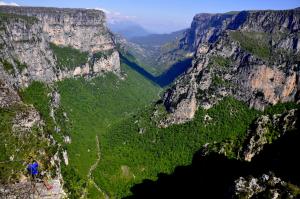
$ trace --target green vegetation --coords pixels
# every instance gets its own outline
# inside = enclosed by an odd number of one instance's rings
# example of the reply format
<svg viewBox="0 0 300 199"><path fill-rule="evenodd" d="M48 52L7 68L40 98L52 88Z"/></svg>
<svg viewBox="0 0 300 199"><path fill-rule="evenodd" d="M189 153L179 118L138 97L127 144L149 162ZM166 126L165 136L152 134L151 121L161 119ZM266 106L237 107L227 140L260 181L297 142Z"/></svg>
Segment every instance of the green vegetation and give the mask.
<svg viewBox="0 0 300 199"><path fill-rule="evenodd" d="M48 146L48 141L42 136L42 132L36 127L34 127L29 131L24 132L20 132L17 129L13 131L12 127L14 118L16 114L23 113L27 111L27 107L23 106L15 106L8 109L0 108L0 175L0 183L10 183L14 182L19 179L20 175L24 172L24 165L35 159L40 162L41 169L52 169L48 158L50 154L54 151L52 146ZM39 153L42 149L45 153Z"/></svg>
<svg viewBox="0 0 300 199"><path fill-rule="evenodd" d="M265 109L264 114L272 115L279 114L280 114L288 110L294 109L298 109L300 108L300 104L297 104L293 102L288 102L284 103L279 103L273 106L270 106Z"/></svg>
<svg viewBox="0 0 300 199"><path fill-rule="evenodd" d="M157 128L155 124L151 119L153 110L149 108L127 119L123 122L111 128L109 132L102 137L101 145L102 157L100 165L94 173L94 176L97 183L112 196L119 198L130 194L130 188L133 184L142 182L143 179L151 179L155 180L159 172L171 173L176 166L190 164L194 153L202 147L205 143L220 142L228 139L237 140L246 133L246 130L250 124L259 114L257 111L250 109L244 104L231 98L227 98L213 108L207 111L201 109L198 111L194 120L182 125L174 125L165 129ZM209 115L212 119L210 122L204 121L205 115Z"/></svg>
<svg viewBox="0 0 300 199"><path fill-rule="evenodd" d="M140 56L136 55L135 56L131 54L132 50L129 52L125 50L121 49L119 49L119 52L130 61L136 63L141 67L143 68L148 72L153 75L157 75L161 74L164 70L161 70L160 67L154 67L149 64L142 63L145 62L145 60L142 61L142 58L139 59L138 57ZM154 63L154 61L155 60L151 59L151 62L149 58L149 62Z"/></svg>
<svg viewBox="0 0 300 199"><path fill-rule="evenodd" d="M171 173L176 166L190 164L194 153L206 143L221 142L225 143L226 154L232 158L236 157L237 151L243 140L247 129L254 119L263 113L249 108L243 103L231 98L226 98L213 108L206 111L201 109L197 113L194 120L182 125L174 125L165 129L157 128L155 121L151 119L153 115L153 106L145 106L156 99L159 89L122 63L122 69L128 75L126 80L120 80L115 75L111 74L88 81L82 78L76 79L68 79L58 83L62 106L67 113L72 125L66 127L70 133L72 140L72 144L67 146L70 164L67 170L63 172L65 177L69 180L68 189L76 197L83 193L83 187L88 188L88 198L96 198L101 194L89 183L82 183L87 181L87 174L91 166L96 162L97 155L95 138L97 134L100 141L101 158L98 166L92 175L97 185L109 195L113 197L120 198L130 194L130 189L135 183L139 183L146 179L156 179L159 172ZM274 113L289 109L293 106L285 104L264 113ZM159 117L165 117L165 109L159 105ZM205 115L209 115L213 120L204 121ZM225 63L221 61L217 63Z"/></svg>
<svg viewBox="0 0 300 199"><path fill-rule="evenodd" d="M83 188L86 187L86 180L82 179L74 169L73 167L65 166L63 164L62 169L62 174L64 178L64 188L68 191L69 197L69 198L73 199L77 199L81 197L83 194Z"/></svg>
<svg viewBox="0 0 300 199"><path fill-rule="evenodd" d="M11 63L7 60L0 58L0 62L3 66L5 71L10 74L14 74L14 68L12 63ZM27 65L25 63L21 63L19 60L15 59L14 58L14 64L15 62L17 69L20 71L18 72L22 72L26 67L27 69Z"/></svg>
<svg viewBox="0 0 300 199"><path fill-rule="evenodd" d="M44 83L38 82L33 82L29 87L24 90L19 91L21 97L24 103L31 104L38 110L46 124L46 131L50 133L51 132L53 131L54 127L53 119L50 116L50 102L51 98L48 94L50 93L50 88L46 85Z"/></svg>
<svg viewBox="0 0 300 199"><path fill-rule="evenodd" d="M13 74L14 73L14 69L12 64L8 61L4 59L0 58L0 62L3 66L5 71L10 74Z"/></svg>
<svg viewBox="0 0 300 199"><path fill-rule="evenodd" d="M270 39L268 33L252 32L251 32L231 31L233 32L230 32L230 36L235 40L239 42L242 48L251 53L261 58L266 60L270 60L272 58L271 47L269 43Z"/></svg>
<svg viewBox="0 0 300 199"><path fill-rule="evenodd" d="M220 56L214 56L210 58L211 62L212 65L215 66L223 67L225 68L230 66L231 64L231 60L228 58L227 58Z"/></svg>
<svg viewBox="0 0 300 199"><path fill-rule="evenodd" d="M66 47L58 46L52 43L50 43L50 47L56 57L58 66L62 69L73 69L86 63L87 63L88 59L88 53L86 52L81 52L80 50L72 48L73 47Z"/></svg>
<svg viewBox="0 0 300 199"><path fill-rule="evenodd" d="M216 73L212 78L212 84L214 87L218 87L223 86L227 88L234 86L234 84L233 83L229 81L224 79L218 75ZM204 92L199 89L199 91L198 95L201 96L203 93Z"/></svg>
<svg viewBox="0 0 300 199"><path fill-rule="evenodd" d="M280 132L276 130L272 124L269 124L267 131L268 131L265 136L266 136L267 143L270 144L272 143L280 137Z"/></svg>
<svg viewBox="0 0 300 199"><path fill-rule="evenodd" d="M111 50L96 52L98 53L93 54L93 58L98 59L104 58L107 59L111 54L112 56L112 54L114 51L114 49L109 49Z"/></svg>
<svg viewBox="0 0 300 199"><path fill-rule="evenodd" d="M66 146L68 150L69 162L72 169L64 170L63 175L71 181L75 171L77 176L74 183L68 183L68 190L77 194L82 192L81 179L87 180L87 175L90 168L95 162L97 157L96 144L95 138L98 134L101 146L103 137L107 133L110 128L125 119L131 117L131 115L141 109L154 100L158 98L159 88L131 69L122 63L122 69L127 75L126 79L122 80L115 75L111 73L93 79L88 81L83 78L73 79L67 79L56 84L61 95L61 105L66 112L70 121L70 127L65 127L61 126L63 131L64 127L70 134L72 140L71 144ZM89 185L89 195L90 197L99 195L98 191ZM103 162L100 159L100 164Z"/></svg>
<svg viewBox="0 0 300 199"><path fill-rule="evenodd" d="M4 162L0 164L0 183L2 183L9 182L11 177L13 177L13 172L10 170L17 170L21 168L22 164L22 162L11 162L10 163L9 158L12 153L11 153L14 149L18 140L14 137L12 137L12 121L16 113L15 110L11 109L0 109L0 133L1 131L0 138L0 162Z"/></svg>
<svg viewBox="0 0 300 199"><path fill-rule="evenodd" d="M287 187L293 196L298 197L300 196L300 187L297 186L290 183L287 183Z"/></svg>
<svg viewBox="0 0 300 199"><path fill-rule="evenodd" d="M56 111L56 118L63 134L70 134L72 143L63 147L68 149L69 160L70 166L62 166L62 173L66 182L64 185L70 194L70 198L80 198L87 187L89 198L97 198L101 193L88 181L87 176L90 167L96 162L97 156L95 137L98 135L100 141L101 157L100 163L92 175L98 186L111 196L119 198L130 194L130 188L145 179L156 179L159 172L171 173L177 165L190 165L194 153L202 147L205 143L222 142L227 155L232 158L236 157L237 151L243 140L247 129L253 120L262 114L275 114L299 106L292 103L280 104L267 109L262 113L249 108L243 103L231 98L226 98L210 110L198 110L194 120L185 124L171 126L165 129L158 128L153 119L153 106L146 106L157 99L160 89L122 63L122 70L128 75L125 80L121 80L113 74L109 74L89 80L81 78L75 79L67 79L56 84L61 94L61 108ZM49 108L51 89L43 83L34 82L26 89L19 92L24 102L34 105L46 122L46 130L62 143L61 138L57 138L57 134L53 132L54 127ZM13 143L9 146L15 146L18 139L11 135L11 122L16 112L2 109L0 116L0 128L10 140L3 143ZM7 169L12 167L19 171L24 165L14 161L13 166L5 167L0 164L2 172L0 176L7 180ZM0 156L1 160L7 160L9 155L14 148L8 150L7 145L1 143L0 150L4 152ZM24 146L31 150L36 150L36 147L42 147L43 141L36 140L34 147ZM165 111L163 106L158 106L159 116L164 117ZM22 152L21 159L28 159L29 152ZM70 124L65 122L64 111L70 120ZM205 120L206 115L210 116L212 120ZM30 135L35 136L35 131ZM34 141L34 137L28 137ZM269 137L270 141L274 138Z"/></svg>
<svg viewBox="0 0 300 199"><path fill-rule="evenodd" d="M294 109L298 109L300 108L300 104L297 104L292 102L289 102L285 103L280 103L273 106L269 106L264 112L264 114L272 116L276 114L281 114L289 110ZM269 124L268 125L268 131L266 134L266 138L268 142L268 143L272 143L279 138L280 134L279 130L271 123Z"/></svg>
<svg viewBox="0 0 300 199"><path fill-rule="evenodd" d="M19 71L20 72L22 72L26 67L27 69L27 65L25 63L21 63L19 60L15 59L14 62L15 62L17 67Z"/></svg>
<svg viewBox="0 0 300 199"><path fill-rule="evenodd" d="M216 75L214 75L212 79L212 84L215 86L219 86L224 84L225 82L222 78Z"/></svg>

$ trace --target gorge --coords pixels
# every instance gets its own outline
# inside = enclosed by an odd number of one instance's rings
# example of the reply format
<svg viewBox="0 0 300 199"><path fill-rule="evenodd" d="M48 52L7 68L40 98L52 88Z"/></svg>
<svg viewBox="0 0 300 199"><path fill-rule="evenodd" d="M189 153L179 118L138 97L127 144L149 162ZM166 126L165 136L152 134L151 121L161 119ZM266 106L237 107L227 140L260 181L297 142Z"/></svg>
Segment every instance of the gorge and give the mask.
<svg viewBox="0 0 300 199"><path fill-rule="evenodd" d="M127 40L107 29L105 14L102 10L61 8L0 6L0 198L200 198L300 198L299 162L297 157L300 127L299 115L300 89L300 9L244 11L218 14L196 14L190 28L167 35L153 35ZM39 162L41 174L33 189L30 175L26 171L26 165L35 160ZM43 184L45 179L54 187L48 191Z"/></svg>

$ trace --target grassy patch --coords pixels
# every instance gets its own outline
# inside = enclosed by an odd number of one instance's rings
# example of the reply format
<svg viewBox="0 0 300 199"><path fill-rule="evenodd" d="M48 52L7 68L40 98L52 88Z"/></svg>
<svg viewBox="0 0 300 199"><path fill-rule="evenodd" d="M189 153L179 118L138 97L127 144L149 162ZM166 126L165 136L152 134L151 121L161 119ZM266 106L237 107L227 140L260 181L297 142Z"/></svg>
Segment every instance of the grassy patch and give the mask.
<svg viewBox="0 0 300 199"><path fill-rule="evenodd" d="M62 69L73 69L84 64L88 61L88 53L86 52L81 52L80 50L72 48L73 47L66 47L58 46L52 43L50 43L50 47L52 50L57 60L57 62L58 66Z"/></svg>
<svg viewBox="0 0 300 199"><path fill-rule="evenodd" d="M259 57L260 58L267 60L271 59L272 54L271 51L271 45L269 44L269 40L270 40L269 36L267 33L249 32L232 31L231 33L230 31L230 36L235 40L239 42L242 48L251 53Z"/></svg>

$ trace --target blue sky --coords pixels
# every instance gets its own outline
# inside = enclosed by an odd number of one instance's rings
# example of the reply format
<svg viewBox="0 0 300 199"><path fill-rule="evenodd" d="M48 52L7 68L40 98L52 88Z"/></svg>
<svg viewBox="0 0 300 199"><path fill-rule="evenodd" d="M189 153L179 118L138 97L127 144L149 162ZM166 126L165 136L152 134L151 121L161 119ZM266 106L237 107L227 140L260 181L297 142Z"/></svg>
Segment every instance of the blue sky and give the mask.
<svg viewBox="0 0 300 199"><path fill-rule="evenodd" d="M140 24L153 32L169 32L189 27L193 17L195 14L204 12L213 13L217 13L231 11L261 9L288 9L298 7L300 7L300 0L4 0L5 3L15 3L24 6L43 6L60 7L83 8L101 8L107 10L110 20L120 21L125 20L130 20Z"/></svg>

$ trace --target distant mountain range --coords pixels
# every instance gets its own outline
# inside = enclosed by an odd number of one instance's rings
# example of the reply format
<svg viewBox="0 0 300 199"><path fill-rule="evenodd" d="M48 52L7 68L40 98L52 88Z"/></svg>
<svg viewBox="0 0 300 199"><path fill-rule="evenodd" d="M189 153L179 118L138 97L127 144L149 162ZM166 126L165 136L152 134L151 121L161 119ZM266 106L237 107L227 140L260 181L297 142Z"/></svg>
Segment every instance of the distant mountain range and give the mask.
<svg viewBox="0 0 300 199"><path fill-rule="evenodd" d="M123 21L119 22L109 23L107 24L111 31L120 35L128 40L129 39L137 37L141 37L146 36L151 34L151 32L145 29L145 28L138 24L130 21Z"/></svg>
<svg viewBox="0 0 300 199"><path fill-rule="evenodd" d="M143 36L140 36L134 37L128 40L130 41L137 44L141 45L156 46L160 46L173 41L182 36L186 30L187 29L182 29L184 30L181 30L167 34L151 34Z"/></svg>

